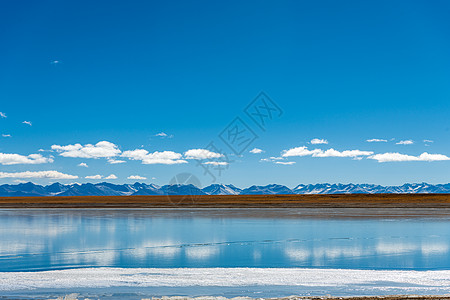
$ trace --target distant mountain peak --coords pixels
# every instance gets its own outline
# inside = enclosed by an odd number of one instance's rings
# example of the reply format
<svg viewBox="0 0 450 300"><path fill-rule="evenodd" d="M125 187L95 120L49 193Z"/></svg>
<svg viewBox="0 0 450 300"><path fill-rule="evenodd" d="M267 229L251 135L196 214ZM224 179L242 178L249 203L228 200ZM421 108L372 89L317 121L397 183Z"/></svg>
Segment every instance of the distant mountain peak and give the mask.
<svg viewBox="0 0 450 300"><path fill-rule="evenodd" d="M95 184L91 183L77 184L69 184L65 185L58 182L45 186L37 185L31 182L13 185L5 184L0 186L0 197L27 196L107 196L130 195L239 195L265 194L267 195L284 194L358 194L399 193L450 193L450 183L445 184L413 183L406 183L400 186L384 186L372 184L355 184L351 183L347 184L337 183L300 184L291 189L283 185L277 184L270 184L262 186L253 185L245 189L241 189L231 184L212 184L206 187L202 188L192 185L184 185L180 184L159 186L155 184L148 184L136 182L133 184L115 184L104 182Z"/></svg>

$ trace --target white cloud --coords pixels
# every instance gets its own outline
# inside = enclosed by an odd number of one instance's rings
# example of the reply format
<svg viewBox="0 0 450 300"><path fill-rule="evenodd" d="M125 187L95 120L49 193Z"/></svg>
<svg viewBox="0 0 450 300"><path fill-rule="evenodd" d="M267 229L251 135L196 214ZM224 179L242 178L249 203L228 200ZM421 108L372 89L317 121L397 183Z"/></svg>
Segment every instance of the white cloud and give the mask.
<svg viewBox="0 0 450 300"><path fill-rule="evenodd" d="M132 150L124 151L121 156L121 157L125 157L134 160L144 160L149 153L147 150L143 149L134 149L136 150Z"/></svg>
<svg viewBox="0 0 450 300"><path fill-rule="evenodd" d="M301 156L307 156L322 152L324 152L320 149L308 150L306 146L300 146L302 147L297 147L289 149L290 150L285 150L282 152L282 156L284 157Z"/></svg>
<svg viewBox="0 0 450 300"><path fill-rule="evenodd" d="M0 117L3 118L7 118L6 114L2 112L0 112Z"/></svg>
<svg viewBox="0 0 450 300"><path fill-rule="evenodd" d="M112 179L116 179L119 177L115 176L117 175L111 174L110 175L104 178L104 179L108 180Z"/></svg>
<svg viewBox="0 0 450 300"><path fill-rule="evenodd" d="M173 135L169 135L164 132L161 132L156 134L153 136L164 138L173 138Z"/></svg>
<svg viewBox="0 0 450 300"><path fill-rule="evenodd" d="M260 159L260 162L272 162L276 164L285 165L292 165L296 163L294 162L284 161L282 161L287 159L284 157L273 157L272 155L272 157Z"/></svg>
<svg viewBox="0 0 450 300"><path fill-rule="evenodd" d="M263 153L264 151L263 150L258 148L255 148L251 150L248 152L255 154Z"/></svg>
<svg viewBox="0 0 450 300"><path fill-rule="evenodd" d="M134 180L146 180L147 178L142 176L136 175L131 175L127 177L127 179Z"/></svg>
<svg viewBox="0 0 450 300"><path fill-rule="evenodd" d="M297 162L289 161L291 162L276 161L275 164L288 165L292 165L296 163Z"/></svg>
<svg viewBox="0 0 450 300"><path fill-rule="evenodd" d="M321 139L315 138L311 140L310 143L313 144L328 144L328 141L324 139Z"/></svg>
<svg viewBox="0 0 450 300"><path fill-rule="evenodd" d="M54 161L53 158L46 158L39 154L31 154L27 156L22 155L18 154L14 154L0 153L0 164L5 165L27 164L36 164L51 163Z"/></svg>
<svg viewBox="0 0 450 300"><path fill-rule="evenodd" d="M10 173L4 172L0 172L0 178L35 178L56 179L76 179L79 177L77 176L61 173L57 171L36 171L34 172L30 171L26 171L24 172L16 172Z"/></svg>
<svg viewBox="0 0 450 300"><path fill-rule="evenodd" d="M111 164L119 164L127 162L123 160L109 159L108 159L108 163Z"/></svg>
<svg viewBox="0 0 450 300"><path fill-rule="evenodd" d="M352 158L362 156L368 156L374 153L371 151L352 150L338 151L332 148L327 150L317 149L310 150L303 146L289 149L282 152L282 157L304 156L321 157L350 157Z"/></svg>
<svg viewBox="0 0 450 300"><path fill-rule="evenodd" d="M351 150L345 150L341 152L331 148L325 151L315 154L311 155L314 157L351 157L353 158L363 156L367 156L373 154L373 152L371 151Z"/></svg>
<svg viewBox="0 0 450 300"><path fill-rule="evenodd" d="M209 162L205 162L204 164L209 165L220 166L224 166L230 164L227 162L221 162L211 161L207 161Z"/></svg>
<svg viewBox="0 0 450 300"><path fill-rule="evenodd" d="M2 137L8 138L6 137L11 137L11 135L9 134L2 134Z"/></svg>
<svg viewBox="0 0 450 300"><path fill-rule="evenodd" d="M19 184L22 183L26 183L29 181L20 179L15 179L14 182Z"/></svg>
<svg viewBox="0 0 450 300"><path fill-rule="evenodd" d="M373 159L378 161L379 162L394 162L415 161L425 161L429 162L434 161L445 161L450 160L450 158L445 155L439 154L430 154L426 152L425 152L418 156L415 156L398 153L390 153L376 154L368 157L369 159Z"/></svg>
<svg viewBox="0 0 450 300"><path fill-rule="evenodd" d="M182 154L171 151L164 151L160 152L156 151L151 153L144 149L136 149L134 150L124 151L121 156L128 158L132 160L141 160L143 164L168 164L166 165L186 163L188 162L182 159Z"/></svg>
<svg viewBox="0 0 450 300"><path fill-rule="evenodd" d="M410 140L402 140L396 143L398 145L409 145L414 144L414 141Z"/></svg>
<svg viewBox="0 0 450 300"><path fill-rule="evenodd" d="M118 148L118 146L110 142L106 141L101 141L94 145L90 144L82 145L78 143L76 144L63 146L57 145L52 145L50 149L57 151L60 155L65 157L80 158L108 158L116 156L122 152Z"/></svg>
<svg viewBox="0 0 450 300"><path fill-rule="evenodd" d="M87 169L88 165L85 163L83 162L77 165L80 167L86 167Z"/></svg>
<svg viewBox="0 0 450 300"><path fill-rule="evenodd" d="M434 143L434 141L432 140L424 139L423 142L426 143Z"/></svg>
<svg viewBox="0 0 450 300"><path fill-rule="evenodd" d="M371 139L365 140L368 142L387 142L387 140L385 139L381 139L373 138L375 139Z"/></svg>
<svg viewBox="0 0 450 300"><path fill-rule="evenodd" d="M206 159L219 158L224 156L224 155L210 151L206 149L193 149L186 151L184 154L186 159Z"/></svg>
<svg viewBox="0 0 450 300"><path fill-rule="evenodd" d="M52 64L56 64L54 65L59 64L62 62L58 60L53 60L49 63Z"/></svg>
<svg viewBox="0 0 450 300"><path fill-rule="evenodd" d="M273 157L272 155L272 157L260 159L260 161L265 162L270 162L280 160L286 159L283 157Z"/></svg>
<svg viewBox="0 0 450 300"><path fill-rule="evenodd" d="M32 122L30 121L23 121L22 123L27 125L32 126Z"/></svg>
<svg viewBox="0 0 450 300"><path fill-rule="evenodd" d="M85 176L86 179L94 179L99 180L97 179L102 179L102 176L100 175L91 175L89 176Z"/></svg>

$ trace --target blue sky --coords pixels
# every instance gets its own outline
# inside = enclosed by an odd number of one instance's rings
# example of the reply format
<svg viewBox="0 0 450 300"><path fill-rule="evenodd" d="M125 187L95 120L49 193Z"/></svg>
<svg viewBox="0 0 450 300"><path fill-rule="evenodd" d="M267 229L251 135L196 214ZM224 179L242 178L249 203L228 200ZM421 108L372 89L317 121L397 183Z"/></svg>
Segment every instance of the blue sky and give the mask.
<svg viewBox="0 0 450 300"><path fill-rule="evenodd" d="M446 1L226 1L2 1L0 8L0 183L31 181L43 184L59 181L64 183L105 181L120 183L139 181L166 184L177 174L188 171L198 177L203 186L213 183L232 183L239 187L277 183L292 187L301 183L369 183L392 185L414 182L450 183L450 126L448 117L450 113L450 3ZM258 137L236 153L219 136L237 116ZM270 99L265 102L280 108L267 118L262 129L244 110L248 105L265 113L259 98L252 102L263 90Z"/></svg>

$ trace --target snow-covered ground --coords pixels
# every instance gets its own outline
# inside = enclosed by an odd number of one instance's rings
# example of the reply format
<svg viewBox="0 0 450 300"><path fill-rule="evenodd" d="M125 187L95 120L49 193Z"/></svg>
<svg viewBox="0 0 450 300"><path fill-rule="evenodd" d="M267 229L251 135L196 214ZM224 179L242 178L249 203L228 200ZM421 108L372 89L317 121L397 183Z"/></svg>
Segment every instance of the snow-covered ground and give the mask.
<svg viewBox="0 0 450 300"><path fill-rule="evenodd" d="M231 297L236 296L265 297L277 297L293 295L325 295L330 294L334 296L413 294L450 294L450 270L416 271L390 270L312 269L286 268L190 268L174 269L100 268L87 268L37 272L0 272L0 295L21 295L46 294L51 295L53 290L62 293L75 292L88 295L113 294L126 292L149 296L176 295L195 296L206 295Z"/></svg>

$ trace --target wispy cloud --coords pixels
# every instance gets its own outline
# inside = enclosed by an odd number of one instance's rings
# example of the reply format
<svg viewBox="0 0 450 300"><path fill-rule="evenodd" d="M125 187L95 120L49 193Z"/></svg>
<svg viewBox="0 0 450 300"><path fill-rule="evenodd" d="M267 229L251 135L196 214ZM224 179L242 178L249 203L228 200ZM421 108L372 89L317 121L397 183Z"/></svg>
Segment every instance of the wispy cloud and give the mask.
<svg viewBox="0 0 450 300"><path fill-rule="evenodd" d="M85 163L83 162L77 165L80 167L86 167L87 169L88 165Z"/></svg>
<svg viewBox="0 0 450 300"><path fill-rule="evenodd" d="M52 171L40 171L10 172L0 172L0 178L35 178L56 179L76 179L79 177L78 176L66 174L56 171L50 170Z"/></svg>
<svg viewBox="0 0 450 300"><path fill-rule="evenodd" d="M57 64L60 64L62 62L58 60L53 60L49 63L55 65Z"/></svg>
<svg viewBox="0 0 450 300"><path fill-rule="evenodd" d="M381 139L373 138L375 139L369 139L365 141L372 143L373 142L387 142L387 140L385 139Z"/></svg>
<svg viewBox="0 0 450 300"><path fill-rule="evenodd" d="M328 141L325 139L321 139L315 138L311 140L310 143L311 144L328 144Z"/></svg>
<svg viewBox="0 0 450 300"><path fill-rule="evenodd" d="M54 161L53 158L50 158L44 157L40 154L31 154L27 156L18 154L4 153L0 153L0 164L5 165L27 164L38 164L51 163Z"/></svg>
<svg viewBox="0 0 450 300"><path fill-rule="evenodd" d="M402 140L396 143L398 145L409 145L414 144L414 141L412 140Z"/></svg>
<svg viewBox="0 0 450 300"><path fill-rule="evenodd" d="M7 138L11 137L11 135L9 134L2 134L2 137Z"/></svg>
<svg viewBox="0 0 450 300"><path fill-rule="evenodd" d="M82 145L78 143L76 144L63 146L59 145L52 145L50 149L57 151L59 155L64 157L81 158L108 158L118 156L121 152L117 145L107 141L101 141L94 145L90 144Z"/></svg>
<svg viewBox="0 0 450 300"><path fill-rule="evenodd" d="M445 161L450 160L450 158L445 155L441 154L430 154L426 152L423 153L418 156L415 156L403 154L395 152L396 153L390 153L376 154L368 157L369 159L373 159L378 161L379 162L395 162L418 161L424 161L428 162L435 161Z"/></svg>
<svg viewBox="0 0 450 300"><path fill-rule="evenodd" d="M161 132L156 134L153 136L164 138L173 138L173 135L169 135L164 132Z"/></svg>
<svg viewBox="0 0 450 300"><path fill-rule="evenodd" d="M225 156L222 154L213 152L206 149L193 149L186 151L184 154L186 159L200 159L198 160L207 159L220 158Z"/></svg>
<svg viewBox="0 0 450 300"><path fill-rule="evenodd" d="M123 160L109 159L108 158L108 163L111 164L120 164L125 163L127 162Z"/></svg>
<svg viewBox="0 0 450 300"><path fill-rule="evenodd" d="M32 122L30 121L23 121L22 123L27 125L32 126Z"/></svg>
<svg viewBox="0 0 450 300"><path fill-rule="evenodd" d="M24 183L26 183L30 180L26 181L28 180L16 179L15 178L14 182L19 184Z"/></svg>
<svg viewBox="0 0 450 300"><path fill-rule="evenodd" d="M260 159L261 162L271 162L286 159L283 157L276 157L272 156L272 157Z"/></svg>
<svg viewBox="0 0 450 300"><path fill-rule="evenodd" d="M86 179L92 179L97 180L102 179L102 176L97 174L98 175L93 175L85 176Z"/></svg>
<svg viewBox="0 0 450 300"><path fill-rule="evenodd" d="M151 153L144 149L136 149L134 150L124 151L121 156L127 158L131 160L138 160L142 161L142 164L164 164L169 165L186 163L188 162L182 159L182 154L171 151L164 151L160 152L156 151Z"/></svg>
<svg viewBox="0 0 450 300"><path fill-rule="evenodd" d="M296 163L297 162L291 161L286 162L282 161L276 161L275 164L288 165L292 165Z"/></svg>
<svg viewBox="0 0 450 300"><path fill-rule="evenodd" d="M265 152L261 149L257 148L254 148L248 152L255 154L259 154Z"/></svg>
<svg viewBox="0 0 450 300"><path fill-rule="evenodd" d="M0 113L0 118L7 118L7 115L5 113L1 112Z"/></svg>
<svg viewBox="0 0 450 300"><path fill-rule="evenodd" d="M223 162L211 161L207 161L209 162L204 162L205 165L221 166L225 166L229 164L228 162Z"/></svg>
<svg viewBox="0 0 450 300"><path fill-rule="evenodd" d="M287 158L285 157L276 157L272 156L272 157L260 159L260 162L270 162L281 165L292 165L296 163L292 161L286 161Z"/></svg>
<svg viewBox="0 0 450 300"><path fill-rule="evenodd" d="M282 152L282 157L293 157L297 156L300 157L304 156L321 157L349 157L351 158L363 156L368 156L374 153L371 151L353 150L349 150L339 151L332 148L327 150L317 149L309 150L307 147L303 146L289 149Z"/></svg>
<svg viewBox="0 0 450 300"><path fill-rule="evenodd" d="M127 177L127 179L132 180L146 180L147 178L142 176L136 175L131 175Z"/></svg>
<svg viewBox="0 0 450 300"><path fill-rule="evenodd" d="M424 139L423 142L426 143L434 143L434 141L432 140Z"/></svg>

